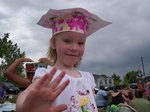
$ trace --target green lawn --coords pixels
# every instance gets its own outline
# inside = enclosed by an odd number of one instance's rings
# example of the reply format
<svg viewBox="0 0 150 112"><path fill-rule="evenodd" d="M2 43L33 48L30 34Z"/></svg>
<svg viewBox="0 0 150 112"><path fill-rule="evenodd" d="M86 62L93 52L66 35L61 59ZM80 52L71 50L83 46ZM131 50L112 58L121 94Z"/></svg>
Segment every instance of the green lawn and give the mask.
<svg viewBox="0 0 150 112"><path fill-rule="evenodd" d="M8 94L8 97L2 100L1 101L0 103L2 104L3 103L8 101L8 102L12 103L16 103L16 99L18 95L16 95Z"/></svg>

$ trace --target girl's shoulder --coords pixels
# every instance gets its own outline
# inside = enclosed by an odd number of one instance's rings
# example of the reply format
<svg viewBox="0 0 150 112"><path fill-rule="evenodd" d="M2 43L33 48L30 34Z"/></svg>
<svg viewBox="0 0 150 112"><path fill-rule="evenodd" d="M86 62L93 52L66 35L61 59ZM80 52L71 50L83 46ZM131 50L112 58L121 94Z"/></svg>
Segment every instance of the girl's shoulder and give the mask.
<svg viewBox="0 0 150 112"><path fill-rule="evenodd" d="M92 75L92 73L85 71L77 70L81 73L84 74L88 74Z"/></svg>
<svg viewBox="0 0 150 112"><path fill-rule="evenodd" d="M86 79L90 81L92 81L90 80L94 81L94 77L92 73L83 71L79 71L80 75L81 73L82 78Z"/></svg>
<svg viewBox="0 0 150 112"><path fill-rule="evenodd" d="M79 73L83 76L89 77L93 76L93 74L89 72L79 70Z"/></svg>

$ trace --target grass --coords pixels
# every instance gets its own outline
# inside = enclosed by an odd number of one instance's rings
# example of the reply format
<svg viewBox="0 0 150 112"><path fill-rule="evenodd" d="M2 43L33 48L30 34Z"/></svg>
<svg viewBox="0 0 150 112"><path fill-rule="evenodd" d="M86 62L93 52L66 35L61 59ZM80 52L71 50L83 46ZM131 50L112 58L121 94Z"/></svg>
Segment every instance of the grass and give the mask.
<svg viewBox="0 0 150 112"><path fill-rule="evenodd" d="M102 109L98 108L98 112L106 112L106 109Z"/></svg>
<svg viewBox="0 0 150 112"><path fill-rule="evenodd" d="M7 95L9 96L5 96L8 98L4 98L3 100L1 100L0 104L1 102L1 104L5 102L16 103L17 95L9 94Z"/></svg>
<svg viewBox="0 0 150 112"><path fill-rule="evenodd" d="M6 100L12 103L16 103L17 95L13 95L13 98L9 98Z"/></svg>

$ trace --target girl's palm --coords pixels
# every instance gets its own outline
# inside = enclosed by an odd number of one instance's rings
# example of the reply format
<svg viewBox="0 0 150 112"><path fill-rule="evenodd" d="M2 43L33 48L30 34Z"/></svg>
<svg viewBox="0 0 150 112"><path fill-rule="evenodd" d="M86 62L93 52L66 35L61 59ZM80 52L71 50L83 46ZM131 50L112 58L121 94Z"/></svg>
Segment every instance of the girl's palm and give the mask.
<svg viewBox="0 0 150 112"><path fill-rule="evenodd" d="M69 83L69 80L67 80L59 86L58 86L63 77L64 77L65 73L64 72L60 72L62 73L52 81L53 75L55 74L56 70L56 68L53 68L50 73L45 75L41 78L36 79L27 89L23 92L19 96L17 100L17 105L18 110L24 108L24 110L23 112L27 111L30 112L60 112L66 109L68 107L65 104L59 105L55 107L56 106L52 106L52 104L60 93L66 88ZM49 84L50 81L50 86ZM20 108L19 106L20 104Z"/></svg>

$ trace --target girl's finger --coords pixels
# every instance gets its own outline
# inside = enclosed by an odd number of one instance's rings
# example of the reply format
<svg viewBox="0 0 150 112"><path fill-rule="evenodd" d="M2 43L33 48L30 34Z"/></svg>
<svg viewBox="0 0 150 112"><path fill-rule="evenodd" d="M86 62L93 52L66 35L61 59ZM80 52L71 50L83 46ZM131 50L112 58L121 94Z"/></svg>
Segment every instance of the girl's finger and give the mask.
<svg viewBox="0 0 150 112"><path fill-rule="evenodd" d="M49 77L48 74L45 74L44 76L37 79L32 83L34 83L35 81L36 86L34 87L38 88L43 87L43 85L48 78Z"/></svg>
<svg viewBox="0 0 150 112"><path fill-rule="evenodd" d="M56 89L60 82L63 78L65 76L65 72L63 71L62 71L59 76L56 77L53 81L50 86L51 89L54 90Z"/></svg>
<svg viewBox="0 0 150 112"><path fill-rule="evenodd" d="M45 79L45 83L44 81L43 86L46 86L46 88L51 81L53 77L57 70L56 66L55 68L54 66L51 71L49 71L51 72L47 74L48 76L46 81Z"/></svg>
<svg viewBox="0 0 150 112"><path fill-rule="evenodd" d="M56 96L55 97L59 96L62 91L67 87L70 82L69 78L68 80L67 80L60 85L56 90L55 93Z"/></svg>

